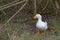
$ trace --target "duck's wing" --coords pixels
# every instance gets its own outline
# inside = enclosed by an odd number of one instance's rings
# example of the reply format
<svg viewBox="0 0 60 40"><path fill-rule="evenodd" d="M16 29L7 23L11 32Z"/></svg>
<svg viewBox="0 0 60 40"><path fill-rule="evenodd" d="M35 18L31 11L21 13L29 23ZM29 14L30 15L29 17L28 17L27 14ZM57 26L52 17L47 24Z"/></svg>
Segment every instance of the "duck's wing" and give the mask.
<svg viewBox="0 0 60 40"><path fill-rule="evenodd" d="M45 23L45 29L47 29L48 28L47 23L46 21Z"/></svg>

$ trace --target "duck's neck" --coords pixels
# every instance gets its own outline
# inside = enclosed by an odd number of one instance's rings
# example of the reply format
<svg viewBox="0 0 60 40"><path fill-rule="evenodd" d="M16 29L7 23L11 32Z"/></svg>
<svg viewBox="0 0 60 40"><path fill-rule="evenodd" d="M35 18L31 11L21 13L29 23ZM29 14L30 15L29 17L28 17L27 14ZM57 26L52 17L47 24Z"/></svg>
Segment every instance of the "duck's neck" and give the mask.
<svg viewBox="0 0 60 40"><path fill-rule="evenodd" d="M42 19L38 19L38 21L42 21Z"/></svg>

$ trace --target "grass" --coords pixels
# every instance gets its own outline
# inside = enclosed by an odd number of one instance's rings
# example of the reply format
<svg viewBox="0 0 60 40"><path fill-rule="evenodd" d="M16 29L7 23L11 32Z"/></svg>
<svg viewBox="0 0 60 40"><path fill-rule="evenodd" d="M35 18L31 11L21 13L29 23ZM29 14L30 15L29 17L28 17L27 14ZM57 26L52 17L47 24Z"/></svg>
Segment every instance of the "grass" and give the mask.
<svg viewBox="0 0 60 40"><path fill-rule="evenodd" d="M17 40L42 40L43 38L43 34L42 34L39 36L34 33L36 32L30 31L29 27L30 29L31 25L27 24L14 23L12 23L7 25L3 28L2 32L0 32L0 40L12 40L10 39ZM52 32L47 31L45 39L48 40L60 40L60 29L59 25L60 27L60 22L56 21L57 20L52 20L51 22L50 21L48 26L52 26L57 29ZM32 26L31 30L33 28ZM52 24L50 23L52 22Z"/></svg>

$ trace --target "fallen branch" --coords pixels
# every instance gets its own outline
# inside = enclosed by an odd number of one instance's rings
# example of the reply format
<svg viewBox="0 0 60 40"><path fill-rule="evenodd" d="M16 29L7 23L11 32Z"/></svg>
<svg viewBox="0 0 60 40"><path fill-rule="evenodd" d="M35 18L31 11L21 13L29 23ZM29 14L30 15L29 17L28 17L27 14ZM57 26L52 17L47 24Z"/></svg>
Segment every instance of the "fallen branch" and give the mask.
<svg viewBox="0 0 60 40"><path fill-rule="evenodd" d="M48 0L45 6L42 10L45 10L48 5L49 1L50 0Z"/></svg>
<svg viewBox="0 0 60 40"><path fill-rule="evenodd" d="M5 7L5 6L1 8L0 9L0 10L4 10L5 9L16 5L22 3L26 1L24 0L19 2L18 2L14 4L9 5Z"/></svg>
<svg viewBox="0 0 60 40"><path fill-rule="evenodd" d="M7 22L2 26L1 26L0 30L1 29L8 23L10 23L8 22L12 20L10 19L12 19L24 8L28 2L28 0L27 0L25 4L22 6L21 7L13 16L9 18Z"/></svg>

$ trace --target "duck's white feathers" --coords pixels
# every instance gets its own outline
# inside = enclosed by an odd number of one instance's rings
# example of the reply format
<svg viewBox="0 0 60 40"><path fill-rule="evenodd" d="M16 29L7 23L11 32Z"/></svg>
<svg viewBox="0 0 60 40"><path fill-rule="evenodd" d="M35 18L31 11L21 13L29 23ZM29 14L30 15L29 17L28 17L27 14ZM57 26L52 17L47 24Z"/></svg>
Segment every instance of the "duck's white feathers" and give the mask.
<svg viewBox="0 0 60 40"><path fill-rule="evenodd" d="M36 27L41 30L46 30L47 28L47 22L43 22L41 18L39 19L38 20L36 24ZM37 16L38 16L38 15L37 14Z"/></svg>

